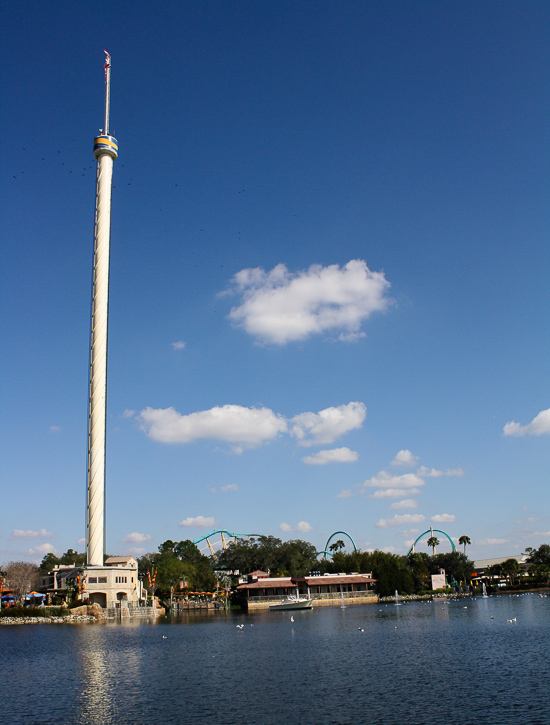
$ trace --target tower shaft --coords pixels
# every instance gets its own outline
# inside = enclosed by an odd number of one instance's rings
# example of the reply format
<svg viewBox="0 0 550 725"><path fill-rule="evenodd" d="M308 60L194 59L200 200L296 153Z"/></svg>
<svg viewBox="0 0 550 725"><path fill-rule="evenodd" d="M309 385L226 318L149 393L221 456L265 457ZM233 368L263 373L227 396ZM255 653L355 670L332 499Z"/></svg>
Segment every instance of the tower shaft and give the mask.
<svg viewBox="0 0 550 725"><path fill-rule="evenodd" d="M94 155L97 160L96 202L95 215L93 283L91 321L88 443L87 506L87 529L86 534L88 566L103 566L105 549L105 490L106 442L107 359L109 280L111 200L113 165L118 153L118 145L116 139L106 133L94 138ZM106 122L108 122L110 66L110 57L107 53L105 68L107 86L106 93Z"/></svg>

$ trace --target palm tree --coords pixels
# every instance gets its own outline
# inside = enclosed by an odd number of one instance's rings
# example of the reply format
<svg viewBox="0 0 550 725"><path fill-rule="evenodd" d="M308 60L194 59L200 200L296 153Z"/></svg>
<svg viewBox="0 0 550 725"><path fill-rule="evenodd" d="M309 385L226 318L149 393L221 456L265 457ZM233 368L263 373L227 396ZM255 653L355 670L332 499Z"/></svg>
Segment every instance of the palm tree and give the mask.
<svg viewBox="0 0 550 725"><path fill-rule="evenodd" d="M432 536L428 539L427 544L428 546L432 547L434 557L436 554L436 548L440 543L436 536Z"/></svg>
<svg viewBox="0 0 550 725"><path fill-rule="evenodd" d="M470 545L471 541L469 537L465 535L462 535L458 540L459 544L464 546L464 555L465 553L466 545Z"/></svg>
<svg viewBox="0 0 550 725"><path fill-rule="evenodd" d="M345 542L341 540L337 540L337 541L329 546L329 550L335 552L341 549L345 548Z"/></svg>

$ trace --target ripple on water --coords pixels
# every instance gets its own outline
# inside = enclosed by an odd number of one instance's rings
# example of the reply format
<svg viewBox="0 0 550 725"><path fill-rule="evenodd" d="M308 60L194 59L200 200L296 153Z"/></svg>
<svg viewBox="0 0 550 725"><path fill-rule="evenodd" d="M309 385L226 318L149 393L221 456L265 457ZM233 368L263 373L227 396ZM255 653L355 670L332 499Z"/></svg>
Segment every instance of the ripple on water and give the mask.
<svg viewBox="0 0 550 725"><path fill-rule="evenodd" d="M174 623L163 624L2 627L0 634L3 650L14 664L1 680L9 695L11 722L30 722L120 725L139 722L252 724L380 722L386 725L456 723L547 725L550 721L550 599L530 596L517 598L497 597L469 601L467 610L461 602L438 604L374 605L295 612L293 624L288 613L265 613L248 616L186 617Z"/></svg>

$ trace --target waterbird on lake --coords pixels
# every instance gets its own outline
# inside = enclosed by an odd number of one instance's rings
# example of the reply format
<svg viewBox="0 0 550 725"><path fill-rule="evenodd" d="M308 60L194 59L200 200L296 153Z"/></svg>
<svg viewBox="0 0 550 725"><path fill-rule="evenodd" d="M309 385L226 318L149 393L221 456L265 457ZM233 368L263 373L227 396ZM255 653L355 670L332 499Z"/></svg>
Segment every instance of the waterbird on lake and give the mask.
<svg viewBox="0 0 550 725"><path fill-rule="evenodd" d="M290 621L293 622L294 622L294 619L292 615L291 614Z"/></svg>

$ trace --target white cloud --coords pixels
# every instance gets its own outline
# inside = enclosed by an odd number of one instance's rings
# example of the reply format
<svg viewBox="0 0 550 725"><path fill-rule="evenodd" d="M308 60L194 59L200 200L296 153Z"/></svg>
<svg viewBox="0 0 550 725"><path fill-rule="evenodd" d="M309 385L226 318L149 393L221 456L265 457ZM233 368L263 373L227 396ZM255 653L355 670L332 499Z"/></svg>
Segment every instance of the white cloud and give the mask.
<svg viewBox="0 0 550 725"><path fill-rule="evenodd" d="M369 498L379 499L384 498L400 498L407 495L416 495L421 493L421 490L417 488L404 489L402 488L389 488L385 489L380 489L376 491L372 494L369 494Z"/></svg>
<svg viewBox="0 0 550 725"><path fill-rule="evenodd" d="M284 522L279 525L280 530L286 533L293 532L306 533L311 531L313 527L309 523L305 521L301 521L293 527L292 526Z"/></svg>
<svg viewBox="0 0 550 725"><path fill-rule="evenodd" d="M133 546L135 547L129 547L126 551L127 554L135 556L141 556L146 553L147 549L142 547L137 547Z"/></svg>
<svg viewBox="0 0 550 725"><path fill-rule="evenodd" d="M397 548L393 546L386 546L388 547L383 547L380 551L385 552L383 553L394 554L398 552Z"/></svg>
<svg viewBox="0 0 550 725"><path fill-rule="evenodd" d="M438 470L434 468L429 468L422 466L417 470L417 475L424 477L430 477L453 476L463 476L465 472L461 468L441 470Z"/></svg>
<svg viewBox="0 0 550 725"><path fill-rule="evenodd" d="M366 337L366 333L362 332L351 332L347 333L342 333L338 336L338 340L351 343L356 342L362 338Z"/></svg>
<svg viewBox="0 0 550 725"><path fill-rule="evenodd" d="M358 458L358 453L346 447L328 450L322 450L312 455L302 458L303 462L309 465L323 465L335 462L339 463L348 462L355 462Z"/></svg>
<svg viewBox="0 0 550 725"><path fill-rule="evenodd" d="M180 341L176 341L171 343L174 350L181 350L185 348L185 342L181 340Z"/></svg>
<svg viewBox="0 0 550 725"><path fill-rule="evenodd" d="M237 491L239 487L238 486L237 484L229 484L225 486L223 486L219 489L223 492L226 492Z"/></svg>
<svg viewBox="0 0 550 725"><path fill-rule="evenodd" d="M392 503L390 509L394 510L409 509L414 509L418 507L418 502L413 499L405 499L400 501Z"/></svg>
<svg viewBox="0 0 550 725"><path fill-rule="evenodd" d="M530 423L524 426L516 422L509 422L504 426L503 433L504 436L522 436L527 435L538 436L546 434L550 434L550 408L540 412Z"/></svg>
<svg viewBox="0 0 550 725"><path fill-rule="evenodd" d="M353 496L353 493L351 489L343 489L337 496L337 498L347 498Z"/></svg>
<svg viewBox="0 0 550 725"><path fill-rule="evenodd" d="M407 514L399 515L395 514L392 519L381 519L374 525L378 528L384 528L402 525L415 524L419 523L425 519L425 516L418 514Z"/></svg>
<svg viewBox="0 0 550 725"><path fill-rule="evenodd" d="M383 273L371 271L363 260L352 260L341 268L337 265L324 266L314 264L307 270L294 274L289 272L285 264L280 264L267 273L261 268L252 268L241 270L232 279L234 290L242 296L241 304L233 308L228 316L230 320L260 341L281 345L328 331L338 331L344 335L359 335L361 325L373 312L386 310L390 301L386 295L390 285Z"/></svg>
<svg viewBox="0 0 550 725"><path fill-rule="evenodd" d="M54 532L48 531L43 528L37 531L29 530L23 530L17 529L13 530L9 538L11 540L17 539L28 540L32 540L44 538L49 538L55 536Z"/></svg>
<svg viewBox="0 0 550 725"><path fill-rule="evenodd" d="M31 556L40 556L42 557L49 553L57 554L57 550L49 543L44 543L31 548L26 553Z"/></svg>
<svg viewBox="0 0 550 725"><path fill-rule="evenodd" d="M235 405L216 406L208 410L182 415L173 408L160 409L146 408L137 416L141 429L153 440L165 443L182 444L201 439L213 439L234 443L233 452L239 454L247 447L254 447L274 439L280 434L287 433L295 437L301 447L334 443L337 438L354 429L360 428L366 416L366 406L360 402L351 402L337 407L330 407L316 413L310 412L300 413L290 420L266 407L258 408ZM315 456L308 457L305 462L311 464L324 464L332 461L343 462L357 460L358 454L346 447L332 451L322 451Z"/></svg>
<svg viewBox="0 0 550 725"><path fill-rule="evenodd" d="M417 488L424 485L424 480L414 473L410 473L399 475L393 475L383 470L363 483L363 487L368 488L406 489Z"/></svg>
<svg viewBox="0 0 550 725"><path fill-rule="evenodd" d="M350 402L349 404L336 407L330 407L316 413L310 412L302 413L291 419L292 427L291 432L302 446L329 444L333 442L339 437L351 430L360 428L366 416L366 406L360 402Z"/></svg>
<svg viewBox="0 0 550 725"><path fill-rule="evenodd" d="M418 456L412 454L410 450L406 449L402 449L397 453L395 457L391 463L392 466L414 466L418 460Z"/></svg>
<svg viewBox="0 0 550 725"><path fill-rule="evenodd" d="M533 534L533 536L545 537L549 537L550 535L550 531L535 531Z"/></svg>
<svg viewBox="0 0 550 725"><path fill-rule="evenodd" d="M537 522L541 520L541 517L531 517L521 520L519 520L515 523L520 524L533 523Z"/></svg>
<svg viewBox="0 0 550 725"><path fill-rule="evenodd" d="M86 546L87 543L85 538L83 537L79 539L78 538L77 545L82 546Z"/></svg>
<svg viewBox="0 0 550 725"><path fill-rule="evenodd" d="M56 433L60 431L62 429L58 426L56 425L52 425L49 427L49 431L53 433Z"/></svg>
<svg viewBox="0 0 550 725"><path fill-rule="evenodd" d="M143 534L136 532L132 532L124 537L122 540L123 543L128 544L138 544L146 542L151 540L151 535L147 534Z"/></svg>
<svg viewBox="0 0 550 725"><path fill-rule="evenodd" d="M456 518L454 515L446 514L439 514L431 517L431 521L435 523L450 523L454 522Z"/></svg>
<svg viewBox="0 0 550 725"><path fill-rule="evenodd" d="M211 528L215 523L214 517L196 516L198 517L189 517L181 521L178 525L181 527L202 527Z"/></svg>
<svg viewBox="0 0 550 725"><path fill-rule="evenodd" d="M487 539L482 539L475 541L476 545L486 546L498 545L507 543L507 539L501 538L489 538Z"/></svg>
<svg viewBox="0 0 550 725"><path fill-rule="evenodd" d="M237 405L215 406L209 410L182 415L171 407L166 409L153 409L149 407L143 410L139 416L141 427L152 440L167 443L187 443L201 438L214 439L254 446L259 445L274 438L280 433L287 431L287 423L285 419L268 408L248 408Z"/></svg>
<svg viewBox="0 0 550 725"><path fill-rule="evenodd" d="M136 412L135 410L127 409L125 409L121 415L122 418L125 419L133 418Z"/></svg>

